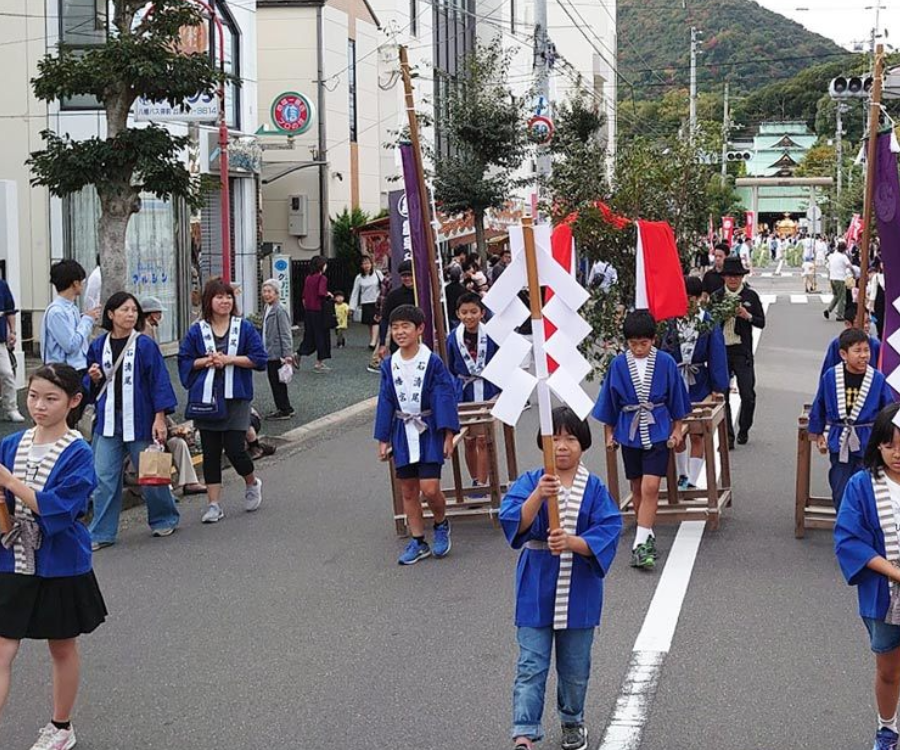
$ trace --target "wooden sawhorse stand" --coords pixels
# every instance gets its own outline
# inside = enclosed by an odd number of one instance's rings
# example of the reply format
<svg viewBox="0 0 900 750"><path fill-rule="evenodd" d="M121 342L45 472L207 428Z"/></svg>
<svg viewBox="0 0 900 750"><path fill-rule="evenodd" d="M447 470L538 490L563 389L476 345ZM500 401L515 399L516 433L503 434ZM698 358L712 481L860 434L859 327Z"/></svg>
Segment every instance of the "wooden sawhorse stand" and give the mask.
<svg viewBox="0 0 900 750"><path fill-rule="evenodd" d="M716 531L723 508L731 507L733 496L731 482L725 400L721 397L715 399L711 398L693 405L692 413L684 420L683 434L686 441L690 435L702 435L706 465L706 489L679 490L674 455L670 456L665 490L660 490L660 502L657 515L657 521L705 520L708 528ZM608 487L625 518L635 518L631 491L623 499L620 491L618 457L615 449L607 449L607 465ZM718 452L721 474L717 477L715 456ZM718 434L718 449L713 439Z"/></svg>
<svg viewBox="0 0 900 750"><path fill-rule="evenodd" d="M811 482L812 444L808 429L810 404L804 404L802 412L798 420L797 460L795 506L795 538L804 538L806 528L817 529L833 529L836 517L832 497L815 496L811 495Z"/></svg>
<svg viewBox="0 0 900 750"><path fill-rule="evenodd" d="M459 404L460 432L454 437L454 450L452 461L454 486L442 488L447 499L446 513L448 517L475 516L488 516L496 526L501 499L511 484L518 476L514 427L502 424L507 470L507 481L501 481L496 427L499 422L490 413L494 402L471 402ZM485 486L464 486L458 447L465 437L474 433L483 434L485 438L489 465L489 483ZM396 478L394 461L392 454L389 463L393 499L394 519L397 534L402 536L408 533L400 486ZM432 518L432 513L423 501L423 511L426 518Z"/></svg>

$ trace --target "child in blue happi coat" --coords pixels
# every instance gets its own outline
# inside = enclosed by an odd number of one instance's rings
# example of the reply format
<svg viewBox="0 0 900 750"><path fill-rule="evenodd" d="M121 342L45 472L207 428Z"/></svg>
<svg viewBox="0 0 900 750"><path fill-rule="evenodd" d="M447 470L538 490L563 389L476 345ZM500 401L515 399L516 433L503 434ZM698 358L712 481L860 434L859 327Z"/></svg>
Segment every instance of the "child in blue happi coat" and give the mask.
<svg viewBox="0 0 900 750"><path fill-rule="evenodd" d="M670 444L677 449L683 441L681 429L682 421L691 411L690 399L684 382L672 357L654 346L657 325L649 312L641 310L629 313L624 322L623 331L629 349L612 360L592 415L605 425L606 445L610 447L621 446L626 475L631 485L637 524L631 563L632 567L651 570L658 560L653 526L657 511L661 478L667 475Z"/></svg>
<svg viewBox="0 0 900 750"><path fill-rule="evenodd" d="M675 361L686 385L691 403L698 403L713 395L727 393L729 386L728 364L724 336L721 326L713 323L710 314L699 306L703 292L703 283L698 277L686 276L684 280L689 304L688 314L684 318L670 320L661 341L661 349L671 355ZM684 445L675 455L680 489L692 489L696 487L704 465L704 453L702 436L691 435L690 456Z"/></svg>
<svg viewBox="0 0 900 750"><path fill-rule="evenodd" d="M601 480L581 464L582 455L591 445L590 426L567 407L557 407L552 414L556 476L545 474L542 468L527 472L518 478L501 502L500 523L512 548L522 550L517 567L515 621L520 652L514 686L512 735L516 750L530 750L543 736L541 721L551 654L555 644L558 679L558 710L562 725L562 749L579 750L587 747L587 730L584 723L584 704L589 679L594 629L599 625L603 596L603 582L615 555L622 526L620 511ZM558 496L560 528L550 532L546 498ZM537 436L538 448L542 446L541 434Z"/></svg>
<svg viewBox="0 0 900 750"><path fill-rule="evenodd" d="M485 310L481 296L471 292L461 294L457 301L456 314L460 322L450 333L447 343L447 366L454 379L459 401L468 403L487 401L495 398L501 390L482 377L482 373L499 348L487 334L483 321ZM466 463L475 486L486 485L488 481L489 465L485 434L482 428L469 428L478 430L466 435L464 441Z"/></svg>
<svg viewBox="0 0 900 750"><path fill-rule="evenodd" d="M440 486L441 471L444 459L453 453L453 435L460 430L455 387L445 365L420 339L424 331L425 319L422 310L412 305L400 305L390 315L390 333L399 350L380 364L381 383L377 406L374 436L379 443L379 456L384 461L392 451L408 524L412 538L398 561L401 565L410 565L432 555L439 558L447 556L451 546L449 521L445 515L446 502ZM424 540L424 521L420 498L423 494L434 516L434 544L430 547Z"/></svg>
<svg viewBox="0 0 900 750"><path fill-rule="evenodd" d="M73 367L63 364L50 364L40 367L29 379L26 404L36 427L6 437L0 444L0 503L7 521L0 542L0 715L9 694L12 665L23 639L47 640L53 664L53 711L51 720L41 730L32 750L64 750L75 746L76 740L71 721L80 679L79 636L90 633L106 620L107 610L92 568L91 537L84 523L91 495L97 484L91 447L66 423L71 411L79 408L83 397L81 377Z"/></svg>
<svg viewBox="0 0 900 750"><path fill-rule="evenodd" d="M900 515L900 430L896 425L900 404L891 404L883 409L875 420L863 459L865 470L857 473L849 480L837 517L834 534L836 556L848 584L857 587L858 610L869 634L871 650L875 653L875 695L878 713L874 750L896 750L898 743L897 707L900 694L900 537L897 520Z"/></svg>
<svg viewBox="0 0 900 750"><path fill-rule="evenodd" d="M829 453L831 465L829 479L835 509L839 509L847 483L852 475L862 468L863 455L875 418L884 407L894 401L893 393L882 374L869 365L870 351L868 338L864 332L855 328L848 328L838 337L842 363L828 370L822 378L809 417L808 431L822 454Z"/></svg>

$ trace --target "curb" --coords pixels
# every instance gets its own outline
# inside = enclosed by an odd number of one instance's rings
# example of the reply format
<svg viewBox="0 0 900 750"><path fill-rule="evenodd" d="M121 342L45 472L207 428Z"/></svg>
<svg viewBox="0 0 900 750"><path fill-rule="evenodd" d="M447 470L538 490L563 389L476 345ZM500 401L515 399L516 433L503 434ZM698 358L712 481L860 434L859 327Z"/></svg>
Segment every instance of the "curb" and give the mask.
<svg viewBox="0 0 900 750"><path fill-rule="evenodd" d="M372 419L377 403L377 397L372 397L320 418L300 427L295 428L277 436L271 436L271 440L285 443L283 447L291 450L301 448L311 442L328 437L339 429L352 425L363 424Z"/></svg>

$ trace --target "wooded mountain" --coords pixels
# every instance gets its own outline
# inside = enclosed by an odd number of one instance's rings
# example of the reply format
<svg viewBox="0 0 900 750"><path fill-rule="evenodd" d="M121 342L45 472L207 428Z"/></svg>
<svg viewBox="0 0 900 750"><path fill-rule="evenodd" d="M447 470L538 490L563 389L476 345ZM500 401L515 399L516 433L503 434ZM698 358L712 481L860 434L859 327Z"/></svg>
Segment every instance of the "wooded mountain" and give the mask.
<svg viewBox="0 0 900 750"><path fill-rule="evenodd" d="M809 31L799 24L764 8L751 0L687 0L685 9L681 0L619 0L618 7L620 98L643 100L660 98L668 89L688 87L690 66L690 32L692 25L703 32L698 67L698 89L708 91L728 81L734 94L749 93L764 86L791 78L804 69L823 63L838 61L851 54L832 41ZM815 3L809 3L811 12L815 12Z"/></svg>

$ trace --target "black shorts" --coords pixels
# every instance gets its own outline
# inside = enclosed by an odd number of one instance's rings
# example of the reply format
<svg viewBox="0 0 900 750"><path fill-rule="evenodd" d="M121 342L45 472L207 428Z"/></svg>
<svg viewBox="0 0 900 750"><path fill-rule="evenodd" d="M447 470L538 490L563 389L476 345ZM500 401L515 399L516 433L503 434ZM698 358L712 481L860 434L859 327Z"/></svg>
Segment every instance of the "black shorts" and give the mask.
<svg viewBox="0 0 900 750"><path fill-rule="evenodd" d="M436 463L419 462L396 468L396 477L399 479L440 479L442 470L442 464Z"/></svg>
<svg viewBox="0 0 900 750"><path fill-rule="evenodd" d="M622 454L625 470L626 478L630 480L639 478L646 475L663 477L667 476L670 450L665 442L659 442L652 445L650 449L636 448L621 446Z"/></svg>

